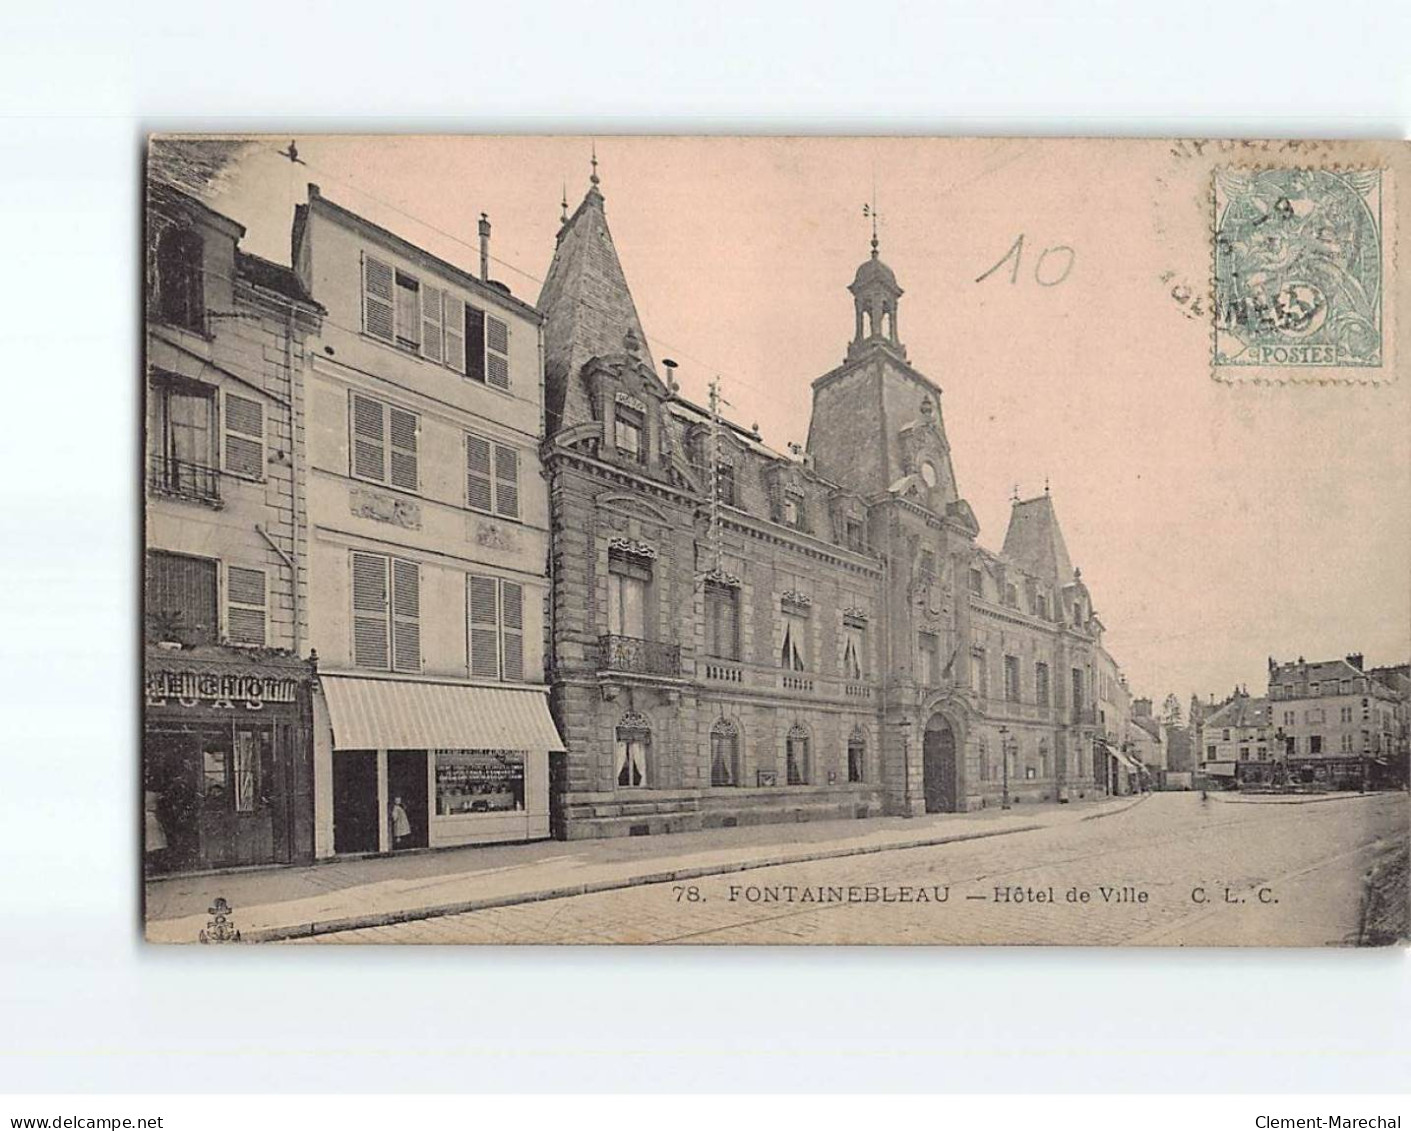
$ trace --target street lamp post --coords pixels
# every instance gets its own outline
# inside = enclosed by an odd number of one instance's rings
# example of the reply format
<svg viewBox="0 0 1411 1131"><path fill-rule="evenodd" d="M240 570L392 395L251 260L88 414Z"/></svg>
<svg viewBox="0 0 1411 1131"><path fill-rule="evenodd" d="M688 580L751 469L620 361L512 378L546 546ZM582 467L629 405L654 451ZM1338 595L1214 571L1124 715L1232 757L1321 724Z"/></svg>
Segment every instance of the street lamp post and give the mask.
<svg viewBox="0 0 1411 1131"><path fill-rule="evenodd" d="M997 729L1001 739L1002 776L1002 810L1009 810L1011 806L1009 792L1009 755L1010 751L1007 725L1002 725Z"/></svg>

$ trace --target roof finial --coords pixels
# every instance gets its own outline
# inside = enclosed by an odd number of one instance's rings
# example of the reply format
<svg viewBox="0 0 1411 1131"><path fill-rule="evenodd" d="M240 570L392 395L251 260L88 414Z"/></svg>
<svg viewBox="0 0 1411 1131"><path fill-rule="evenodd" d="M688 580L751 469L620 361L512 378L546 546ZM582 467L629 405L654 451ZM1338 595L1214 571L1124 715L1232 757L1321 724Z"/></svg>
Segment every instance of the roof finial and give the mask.
<svg viewBox="0 0 1411 1131"><path fill-rule="evenodd" d="M864 203L862 210L864 217L870 217L872 224L871 247L871 255L873 259L878 258L879 252L878 226L880 218L876 205L876 194L875 171L874 173L872 199L870 203Z"/></svg>
<svg viewBox="0 0 1411 1131"><path fill-rule="evenodd" d="M600 179L597 171L598 167L598 160L596 156L596 146L595 139L592 143L591 160L592 171L590 177L590 183L595 187L600 184Z"/></svg>
<svg viewBox="0 0 1411 1131"><path fill-rule="evenodd" d="M566 179L563 184L561 203L561 223L567 223L568 219L568 203L566 189Z"/></svg>
<svg viewBox="0 0 1411 1131"><path fill-rule="evenodd" d="M1019 485L1015 483L1012 490L1011 501L1017 504L1020 500L1020 496Z"/></svg>
<svg viewBox="0 0 1411 1131"><path fill-rule="evenodd" d="M1047 497L1050 493L1050 484L1048 475L1045 475L1044 484L1044 492Z"/></svg>

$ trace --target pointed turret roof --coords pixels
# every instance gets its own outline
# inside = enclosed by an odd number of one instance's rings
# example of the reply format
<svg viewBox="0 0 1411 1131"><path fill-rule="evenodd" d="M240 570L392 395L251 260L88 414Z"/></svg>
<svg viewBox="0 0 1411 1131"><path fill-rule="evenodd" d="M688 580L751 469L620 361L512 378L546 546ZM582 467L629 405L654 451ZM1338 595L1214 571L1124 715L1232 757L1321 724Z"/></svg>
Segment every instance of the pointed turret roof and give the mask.
<svg viewBox="0 0 1411 1131"><path fill-rule="evenodd" d="M1026 571L1062 585L1068 585L1074 578L1074 571L1053 506L1051 496L1046 492L1037 498L1014 501L1003 548L1003 555Z"/></svg>
<svg viewBox="0 0 1411 1131"><path fill-rule="evenodd" d="M591 411L579 377L584 367L592 358L622 355L629 330L636 337L638 358L655 372L650 350L605 217L604 198L598 186L595 161L592 183L581 204L559 229L555 254L536 305L544 317L546 407L550 432L591 420Z"/></svg>

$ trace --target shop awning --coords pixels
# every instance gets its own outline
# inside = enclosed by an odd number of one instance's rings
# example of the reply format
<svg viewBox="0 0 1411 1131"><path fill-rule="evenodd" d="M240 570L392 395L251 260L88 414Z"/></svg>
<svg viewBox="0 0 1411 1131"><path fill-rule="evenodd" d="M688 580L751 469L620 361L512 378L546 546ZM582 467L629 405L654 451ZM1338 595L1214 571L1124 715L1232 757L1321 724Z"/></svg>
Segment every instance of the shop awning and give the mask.
<svg viewBox="0 0 1411 1131"><path fill-rule="evenodd" d="M560 752L565 750L548 710L543 689L488 688L422 681L373 679L324 675L319 678L331 717L335 749L489 749Z"/></svg>
<svg viewBox="0 0 1411 1131"><path fill-rule="evenodd" d="M1115 758L1130 771L1139 774L1145 772L1145 767L1137 760L1111 743L1104 742L1100 743L1110 755Z"/></svg>

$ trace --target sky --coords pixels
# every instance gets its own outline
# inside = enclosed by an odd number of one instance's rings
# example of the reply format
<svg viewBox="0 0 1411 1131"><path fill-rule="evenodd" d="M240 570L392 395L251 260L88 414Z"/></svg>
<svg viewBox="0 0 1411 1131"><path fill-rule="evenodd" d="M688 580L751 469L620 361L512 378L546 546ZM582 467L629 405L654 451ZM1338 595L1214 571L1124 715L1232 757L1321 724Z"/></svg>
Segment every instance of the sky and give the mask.
<svg viewBox="0 0 1411 1131"><path fill-rule="evenodd" d="M1404 376L1371 386L1228 383L1211 380L1209 308L1193 309L1210 275L1210 167L1225 157L1157 141L707 138L430 138L299 136L300 166L277 154L289 138L258 140L206 199L247 228L243 249L288 264L292 211L314 181L325 196L472 272L478 268L475 222L482 211L493 221L492 274L533 303L551 260L564 192L571 212L586 192L594 144L612 234L656 360L675 358L684 395L703 402L710 377L719 375L732 418L757 425L775 449L806 439L812 380L841 363L854 324L848 285L872 235L862 204L876 200L881 253L904 289L897 323L911 363L937 383L960 491L979 517L981 545L1001 547L1014 491L1029 498L1049 485L1073 562L1080 567L1106 629L1105 641L1138 695L1226 696L1236 683L1263 692L1267 658L1331 658L1362 651L1371 665L1411 659L1411 388Z"/></svg>

